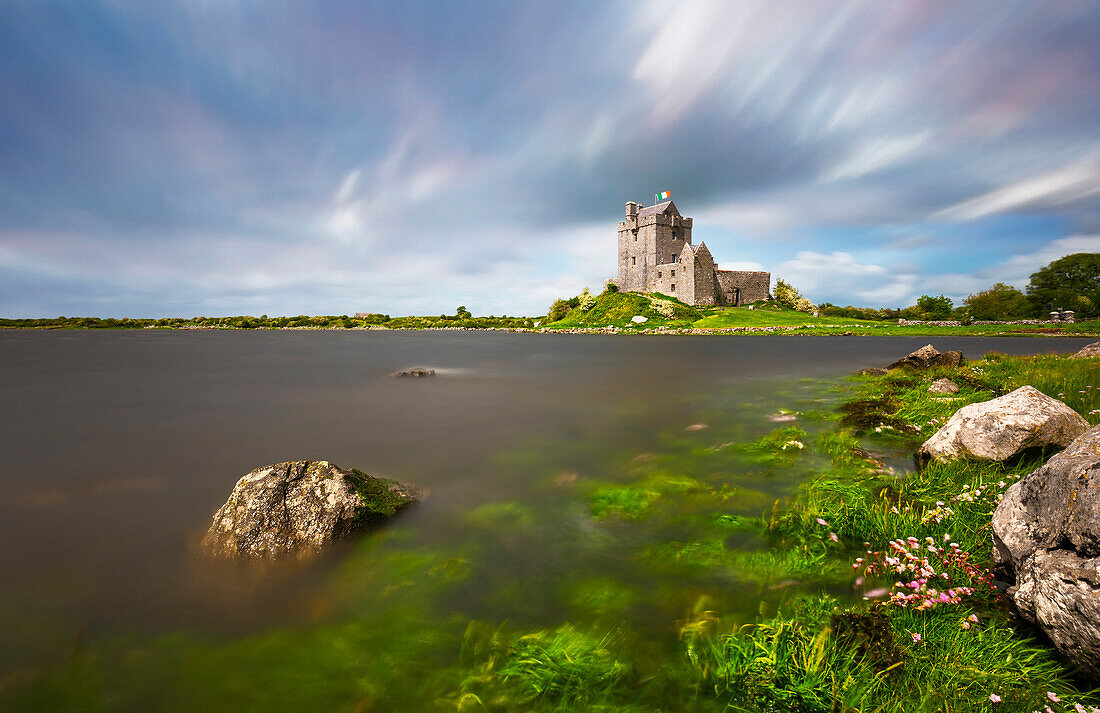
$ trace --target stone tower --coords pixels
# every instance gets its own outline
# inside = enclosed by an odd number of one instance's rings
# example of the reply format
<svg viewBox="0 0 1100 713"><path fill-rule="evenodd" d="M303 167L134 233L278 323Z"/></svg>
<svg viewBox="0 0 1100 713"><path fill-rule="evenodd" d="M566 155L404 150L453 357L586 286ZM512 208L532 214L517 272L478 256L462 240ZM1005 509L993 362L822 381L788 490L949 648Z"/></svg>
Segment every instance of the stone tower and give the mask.
<svg viewBox="0 0 1100 713"><path fill-rule="evenodd" d="M768 297L770 290L770 272L718 270L709 250L704 243L692 245L692 219L683 217L670 199L645 208L633 200L626 203L625 220L618 224L618 276L615 282L621 291L660 292L695 306L716 305L738 306Z"/></svg>

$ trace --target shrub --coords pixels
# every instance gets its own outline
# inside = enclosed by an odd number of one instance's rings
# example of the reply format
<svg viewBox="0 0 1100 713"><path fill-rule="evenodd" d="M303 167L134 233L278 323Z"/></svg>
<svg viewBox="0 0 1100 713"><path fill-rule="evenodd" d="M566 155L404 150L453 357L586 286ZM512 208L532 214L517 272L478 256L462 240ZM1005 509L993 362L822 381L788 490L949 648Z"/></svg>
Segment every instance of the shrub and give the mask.
<svg viewBox="0 0 1100 713"><path fill-rule="evenodd" d="M786 308L802 312L811 313L815 308L812 302L804 298L796 288L782 279L778 279L776 283L775 292L775 298L777 302Z"/></svg>
<svg viewBox="0 0 1100 713"><path fill-rule="evenodd" d="M553 302L549 311L547 320L550 322L555 322L565 318L571 310L569 303L565 300L559 298Z"/></svg>

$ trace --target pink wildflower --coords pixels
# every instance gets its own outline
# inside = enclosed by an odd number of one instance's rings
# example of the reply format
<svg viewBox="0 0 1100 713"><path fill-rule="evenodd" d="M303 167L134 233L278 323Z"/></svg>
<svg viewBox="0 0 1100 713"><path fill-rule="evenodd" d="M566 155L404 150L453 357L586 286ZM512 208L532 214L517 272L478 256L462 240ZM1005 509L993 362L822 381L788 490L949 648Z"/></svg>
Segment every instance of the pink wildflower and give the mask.
<svg viewBox="0 0 1100 713"><path fill-rule="evenodd" d="M989 700L994 703L998 703L1002 700L1000 696L996 694L992 694L989 696Z"/></svg>
<svg viewBox="0 0 1100 713"><path fill-rule="evenodd" d="M1049 700L1056 703L1060 702L1060 698L1058 697L1056 693L1048 691L1046 694Z"/></svg>
<svg viewBox="0 0 1100 713"><path fill-rule="evenodd" d="M831 541L835 542L839 542L838 537L834 532L830 532L828 537Z"/></svg>
<svg viewBox="0 0 1100 713"><path fill-rule="evenodd" d="M823 519L819 517L820 518L816 518L816 523L823 526L828 526L828 523Z"/></svg>
<svg viewBox="0 0 1100 713"><path fill-rule="evenodd" d="M916 643L920 642L922 638L920 634L918 633L913 633L911 632L913 642ZM1052 694L1048 694L1048 696L1050 695L1054 695Z"/></svg>
<svg viewBox="0 0 1100 713"><path fill-rule="evenodd" d="M971 614L968 618L971 622L977 623L978 619L976 615L975 614Z"/></svg>

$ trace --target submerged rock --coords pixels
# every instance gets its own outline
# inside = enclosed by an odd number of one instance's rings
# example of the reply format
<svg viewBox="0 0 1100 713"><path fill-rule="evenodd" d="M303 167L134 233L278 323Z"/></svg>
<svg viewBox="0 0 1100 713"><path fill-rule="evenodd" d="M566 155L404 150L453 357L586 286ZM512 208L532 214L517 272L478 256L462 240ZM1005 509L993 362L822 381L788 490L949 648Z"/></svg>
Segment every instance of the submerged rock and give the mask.
<svg viewBox="0 0 1100 713"><path fill-rule="evenodd" d="M961 365L964 360L962 351L950 351L941 353L930 344L928 344L889 365L886 369L907 368L925 370L935 366L946 366L953 367Z"/></svg>
<svg viewBox="0 0 1100 713"><path fill-rule="evenodd" d="M929 393L938 394L954 394L959 392L960 387L948 378L943 378L934 382L929 388Z"/></svg>
<svg viewBox="0 0 1100 713"><path fill-rule="evenodd" d="M1088 428L1088 422L1065 404L1044 394L1031 386L1023 386L1010 393L986 402L971 404L960 409L931 437L920 447L920 454L934 459L950 459L965 458L996 461L1005 461L1031 448L1064 447Z"/></svg>
<svg viewBox="0 0 1100 713"><path fill-rule="evenodd" d="M1008 592L1022 615L1042 628L1059 651L1095 678L1100 678L1100 563L1100 426L1094 426L1078 437L1062 452L1009 488L993 514L994 558L1000 567L1016 584Z"/></svg>
<svg viewBox="0 0 1100 713"><path fill-rule="evenodd" d="M434 369L423 367L413 367L404 369L392 372L389 376L391 378L396 378L409 377L418 378L434 376L436 373Z"/></svg>
<svg viewBox="0 0 1100 713"><path fill-rule="evenodd" d="M862 369L857 373L860 375L885 375L889 372L886 368L876 367L870 367Z"/></svg>
<svg viewBox="0 0 1100 713"><path fill-rule="evenodd" d="M1070 355L1070 358L1100 357L1100 341L1098 341L1087 345L1072 355Z"/></svg>
<svg viewBox="0 0 1100 713"><path fill-rule="evenodd" d="M215 557L240 560L273 559L287 554L308 555L316 552L333 540L379 524L422 497L419 489L370 476L357 470L346 471L326 461L292 461L256 468L238 481L225 504L215 513L212 524L202 541L201 548L205 554Z"/></svg>

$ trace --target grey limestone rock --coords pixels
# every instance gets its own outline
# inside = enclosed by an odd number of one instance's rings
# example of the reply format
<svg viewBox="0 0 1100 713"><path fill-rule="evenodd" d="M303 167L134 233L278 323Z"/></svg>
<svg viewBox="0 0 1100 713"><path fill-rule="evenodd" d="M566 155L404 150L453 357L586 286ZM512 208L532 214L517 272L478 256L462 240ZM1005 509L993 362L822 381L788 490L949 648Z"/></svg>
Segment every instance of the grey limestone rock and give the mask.
<svg viewBox="0 0 1100 713"><path fill-rule="evenodd" d="M886 369L907 368L925 370L935 366L959 366L964 361L962 351L950 351L941 353L930 344L928 344L889 365Z"/></svg>
<svg viewBox="0 0 1100 713"><path fill-rule="evenodd" d="M958 393L960 389L959 386L949 379L945 378L941 378L933 383L929 388L929 393L938 394L953 394Z"/></svg>
<svg viewBox="0 0 1100 713"><path fill-rule="evenodd" d="M857 373L860 375L884 375L888 373L888 371L886 368L876 367L871 367L862 369Z"/></svg>
<svg viewBox="0 0 1100 713"><path fill-rule="evenodd" d="M1100 341L1091 343L1082 348L1077 352L1070 356L1070 358L1100 357Z"/></svg>
<svg viewBox="0 0 1100 713"><path fill-rule="evenodd" d="M256 468L237 482L225 504L215 513L212 524L201 542L202 552L213 557L237 560L273 559L286 555L309 556L333 540L376 525L423 497L419 489L372 477L360 471L346 471L326 461L292 461Z"/></svg>
<svg viewBox="0 0 1100 713"><path fill-rule="evenodd" d="M1075 439L1067 448L1008 489L993 514L994 557L1000 569L1016 582L1008 592L1022 615L1042 628L1061 653L1094 677L1100 677L1100 426L1094 426Z"/></svg>
<svg viewBox="0 0 1100 713"><path fill-rule="evenodd" d="M934 434L920 447L920 454L934 459L954 459L963 458L1004 462L1030 448L1064 447L1088 428L1088 422L1065 404L1044 394L1031 386L1023 386L1008 394L982 403L971 404L960 409Z"/></svg>

